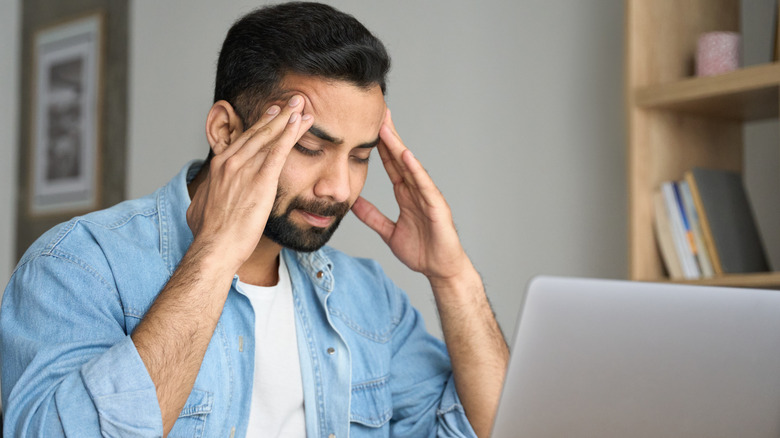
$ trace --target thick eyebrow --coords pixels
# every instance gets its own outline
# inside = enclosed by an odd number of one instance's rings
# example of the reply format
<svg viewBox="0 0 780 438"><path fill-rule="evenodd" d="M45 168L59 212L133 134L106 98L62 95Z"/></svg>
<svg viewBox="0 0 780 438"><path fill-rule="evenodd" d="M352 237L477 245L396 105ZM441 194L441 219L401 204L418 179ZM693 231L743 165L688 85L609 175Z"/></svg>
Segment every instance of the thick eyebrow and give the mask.
<svg viewBox="0 0 780 438"><path fill-rule="evenodd" d="M337 138L329 134L321 128L314 125L307 131L316 137L327 142L332 143L338 145L343 144L343 139ZM357 145L356 148L373 148L377 146L381 138L377 137L377 139L370 142Z"/></svg>

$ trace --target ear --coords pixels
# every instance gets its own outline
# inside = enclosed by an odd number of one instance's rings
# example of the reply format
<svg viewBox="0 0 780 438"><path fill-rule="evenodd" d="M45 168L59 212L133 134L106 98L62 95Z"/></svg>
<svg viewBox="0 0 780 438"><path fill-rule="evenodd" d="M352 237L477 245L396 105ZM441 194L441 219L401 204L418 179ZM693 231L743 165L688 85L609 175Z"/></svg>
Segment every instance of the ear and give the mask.
<svg viewBox="0 0 780 438"><path fill-rule="evenodd" d="M206 136L211 148L215 155L219 155L227 149L229 145L239 137L243 131L243 126L241 121L231 104L224 100L220 100L213 104L208 114L206 124Z"/></svg>

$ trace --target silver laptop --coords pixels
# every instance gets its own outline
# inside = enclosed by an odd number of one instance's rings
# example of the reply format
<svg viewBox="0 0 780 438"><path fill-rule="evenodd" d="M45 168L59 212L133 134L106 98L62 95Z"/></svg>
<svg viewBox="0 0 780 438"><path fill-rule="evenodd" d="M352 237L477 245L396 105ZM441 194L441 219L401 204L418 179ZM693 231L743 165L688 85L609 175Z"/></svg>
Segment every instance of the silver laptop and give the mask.
<svg viewBox="0 0 780 438"><path fill-rule="evenodd" d="M603 280L539 277L530 283L515 334L508 371L492 436L496 438L513 437L632 437L753 437L757 438L780 437L780 291L710 287Z"/></svg>

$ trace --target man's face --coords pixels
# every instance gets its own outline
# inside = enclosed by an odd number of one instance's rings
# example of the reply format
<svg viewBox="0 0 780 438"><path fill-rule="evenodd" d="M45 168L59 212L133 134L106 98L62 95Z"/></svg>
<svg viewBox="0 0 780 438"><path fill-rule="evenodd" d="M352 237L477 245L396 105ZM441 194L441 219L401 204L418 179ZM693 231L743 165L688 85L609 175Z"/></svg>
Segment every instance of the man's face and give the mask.
<svg viewBox="0 0 780 438"><path fill-rule="evenodd" d="M275 103L282 105L294 94L302 94L305 100L304 114L313 114L314 125L300 140L290 153L281 174L276 199L263 235L283 246L298 251L314 251L323 246L330 238L361 192L367 175L368 158L379 139L379 130L383 121L386 108L383 95L379 86L363 89L343 81L330 81L314 77L290 74L285 77L281 85L284 100Z"/></svg>

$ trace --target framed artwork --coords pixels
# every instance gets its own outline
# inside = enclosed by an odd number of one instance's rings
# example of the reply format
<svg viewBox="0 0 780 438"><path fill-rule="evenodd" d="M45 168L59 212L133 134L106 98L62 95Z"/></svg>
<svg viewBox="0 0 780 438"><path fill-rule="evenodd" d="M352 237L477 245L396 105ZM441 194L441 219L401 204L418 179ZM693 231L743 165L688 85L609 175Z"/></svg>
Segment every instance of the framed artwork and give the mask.
<svg viewBox="0 0 780 438"><path fill-rule="evenodd" d="M34 60L32 132L30 183L29 207L31 216L97 208L100 146L99 137L100 94L102 75L101 69L102 19L101 14L94 14L38 31L34 38Z"/></svg>
<svg viewBox="0 0 780 438"><path fill-rule="evenodd" d="M17 258L21 256L34 240L51 228L76 216L113 205L125 199L126 152L127 132L128 0L26 0L21 3L21 62L19 110L20 117L15 247Z"/></svg>

